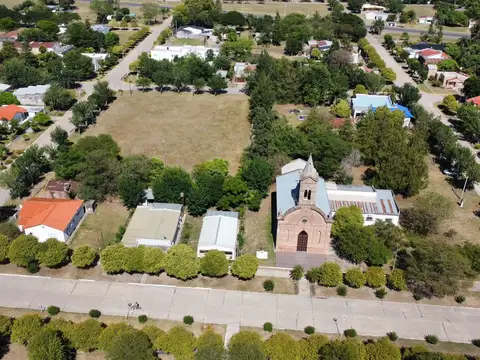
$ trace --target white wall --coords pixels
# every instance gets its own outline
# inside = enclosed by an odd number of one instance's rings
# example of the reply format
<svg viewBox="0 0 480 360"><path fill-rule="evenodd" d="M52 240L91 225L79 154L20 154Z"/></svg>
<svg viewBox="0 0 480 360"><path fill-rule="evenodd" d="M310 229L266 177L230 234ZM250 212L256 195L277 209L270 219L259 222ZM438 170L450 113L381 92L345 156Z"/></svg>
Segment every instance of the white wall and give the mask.
<svg viewBox="0 0 480 360"><path fill-rule="evenodd" d="M62 231L44 225L40 225L38 226L37 226L25 229L25 234L29 235L33 235L39 239L39 242L43 242L50 238L55 238L60 241L65 242L68 238L68 236Z"/></svg>
<svg viewBox="0 0 480 360"><path fill-rule="evenodd" d="M236 250L231 248L221 247L213 245L208 245L210 246L198 246L197 251L197 256L200 258L204 257L206 253L210 250L219 250L219 251L231 253L232 254L225 254L228 260L235 260L236 258Z"/></svg>

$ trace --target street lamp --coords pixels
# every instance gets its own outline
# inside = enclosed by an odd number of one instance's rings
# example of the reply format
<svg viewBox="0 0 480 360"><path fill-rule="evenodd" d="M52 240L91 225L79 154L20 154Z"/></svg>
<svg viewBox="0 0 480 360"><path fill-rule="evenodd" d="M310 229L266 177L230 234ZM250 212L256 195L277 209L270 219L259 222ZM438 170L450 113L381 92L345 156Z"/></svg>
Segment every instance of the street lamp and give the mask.
<svg viewBox="0 0 480 360"><path fill-rule="evenodd" d="M340 336L340 330L339 332L338 322L337 318L333 318L333 320L335 323L338 335Z"/></svg>
<svg viewBox="0 0 480 360"><path fill-rule="evenodd" d="M460 201L460 207L463 208L464 206L464 198L465 190L467 185L468 179L468 177L466 177L464 185L462 191L462 195Z"/></svg>

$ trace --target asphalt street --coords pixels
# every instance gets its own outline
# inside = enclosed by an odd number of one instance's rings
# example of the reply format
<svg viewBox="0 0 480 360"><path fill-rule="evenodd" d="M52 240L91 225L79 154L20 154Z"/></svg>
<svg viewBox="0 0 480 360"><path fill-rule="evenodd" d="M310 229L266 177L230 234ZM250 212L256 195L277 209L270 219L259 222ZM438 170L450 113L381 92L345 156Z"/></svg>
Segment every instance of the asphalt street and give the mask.
<svg viewBox="0 0 480 360"><path fill-rule="evenodd" d="M39 309L55 304L64 312L87 313L91 309L97 309L106 315L127 316L128 304L138 302L142 309L129 313L129 317L144 314L152 318L181 321L185 315L192 315L197 322L231 325L262 327L265 322L270 322L278 329L290 329L303 330L305 326L313 325L319 333L341 333L348 328L355 328L359 334L367 336L383 336L390 331L395 331L401 338L422 339L428 334L436 334L440 340L467 343L480 336L480 308L436 306L411 303L398 303L337 298L313 298L294 295L288 295L155 285L52 278L0 274L0 307Z"/></svg>

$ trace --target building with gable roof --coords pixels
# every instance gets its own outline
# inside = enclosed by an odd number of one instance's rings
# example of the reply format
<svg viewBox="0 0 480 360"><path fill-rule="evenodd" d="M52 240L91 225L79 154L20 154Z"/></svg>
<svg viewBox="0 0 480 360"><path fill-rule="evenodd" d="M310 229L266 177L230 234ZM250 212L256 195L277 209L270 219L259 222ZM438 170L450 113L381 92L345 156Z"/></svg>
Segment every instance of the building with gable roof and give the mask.
<svg viewBox="0 0 480 360"><path fill-rule="evenodd" d="M331 228L336 211L341 207L356 206L361 209L364 219L364 225L371 225L380 220L391 222L398 226L400 212L392 191L377 189L370 186L359 186L341 185L326 181L319 176L314 166L311 155L306 163L299 160L294 160L282 168L282 174L276 178L276 216L277 220L276 233L276 252L295 253L300 252L323 255L331 255Z"/></svg>
<svg viewBox="0 0 480 360"><path fill-rule="evenodd" d="M208 211L203 219L203 223L198 243L197 252L197 257L203 257L209 250L216 250L224 252L228 260L236 260L236 245L239 223L238 212L228 211Z"/></svg>

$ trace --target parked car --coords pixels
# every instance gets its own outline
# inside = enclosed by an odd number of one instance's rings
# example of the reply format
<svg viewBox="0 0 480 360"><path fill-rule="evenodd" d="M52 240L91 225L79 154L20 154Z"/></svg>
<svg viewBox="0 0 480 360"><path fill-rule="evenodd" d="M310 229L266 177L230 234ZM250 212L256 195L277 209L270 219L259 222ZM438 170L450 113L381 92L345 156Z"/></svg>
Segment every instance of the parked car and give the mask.
<svg viewBox="0 0 480 360"><path fill-rule="evenodd" d="M458 172L454 169L446 169L442 171L445 175L454 177L458 175Z"/></svg>

